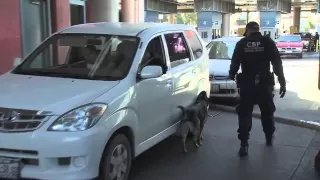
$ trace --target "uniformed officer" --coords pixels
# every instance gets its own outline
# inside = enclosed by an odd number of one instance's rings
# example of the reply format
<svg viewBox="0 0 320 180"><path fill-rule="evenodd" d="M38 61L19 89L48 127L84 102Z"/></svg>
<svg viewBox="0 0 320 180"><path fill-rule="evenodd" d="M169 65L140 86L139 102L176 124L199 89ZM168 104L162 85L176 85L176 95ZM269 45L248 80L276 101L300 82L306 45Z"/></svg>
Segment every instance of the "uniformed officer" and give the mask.
<svg viewBox="0 0 320 180"><path fill-rule="evenodd" d="M261 112L261 118L264 134L265 132L266 143L268 146L272 146L273 135L275 128L273 116L276 109L273 100L273 88L275 84L273 75L270 71L270 61L272 65L274 73L278 76L278 80L280 84L280 97L283 98L286 92L286 83L283 71L282 61L279 53L274 41L269 37L263 36L259 31L259 24L255 22L249 22L246 27L245 37L238 42L235 48L230 67L229 74L230 78L237 81L237 84L240 89L240 103L237 109L239 122L238 133L238 137L241 142L241 147L238 154L242 157L248 155L248 141L252 125L252 113L255 104L258 104ZM237 74L241 64L242 73Z"/></svg>

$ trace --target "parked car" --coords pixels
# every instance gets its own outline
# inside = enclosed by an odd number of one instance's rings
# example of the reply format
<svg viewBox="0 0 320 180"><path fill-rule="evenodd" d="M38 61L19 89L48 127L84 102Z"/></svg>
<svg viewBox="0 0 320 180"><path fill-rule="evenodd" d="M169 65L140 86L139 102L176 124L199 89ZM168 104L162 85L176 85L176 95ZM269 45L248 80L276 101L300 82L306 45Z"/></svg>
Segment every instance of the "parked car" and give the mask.
<svg viewBox="0 0 320 180"><path fill-rule="evenodd" d="M277 42L277 46L280 53L280 55L290 56L294 56L300 59L304 58L303 57L303 43L300 35L282 35L278 38Z"/></svg>
<svg viewBox="0 0 320 180"><path fill-rule="evenodd" d="M0 76L0 138L0 179L8 178L15 179L44 179L48 180L67 179L93 179L99 176L104 180L119 179L127 180L132 159L177 131L181 113L177 106L190 106L199 98L208 98L210 94L210 88L208 62L208 51L193 27L182 25L147 23L137 24L115 23L94 23L73 26L57 33L47 39L10 72Z"/></svg>
<svg viewBox="0 0 320 180"><path fill-rule="evenodd" d="M296 35L300 35L302 40L303 46L303 50L309 51L308 52L312 50L313 43L312 38L312 34L308 32L300 32L298 33L293 33Z"/></svg>
<svg viewBox="0 0 320 180"><path fill-rule="evenodd" d="M211 48L209 52L209 67L211 87L211 91L210 96L214 98L226 98L232 100L239 100L239 91L237 87L236 82L229 78L229 68L231 63L231 59L237 42L244 37L226 37L224 38L214 39L210 44Z"/></svg>

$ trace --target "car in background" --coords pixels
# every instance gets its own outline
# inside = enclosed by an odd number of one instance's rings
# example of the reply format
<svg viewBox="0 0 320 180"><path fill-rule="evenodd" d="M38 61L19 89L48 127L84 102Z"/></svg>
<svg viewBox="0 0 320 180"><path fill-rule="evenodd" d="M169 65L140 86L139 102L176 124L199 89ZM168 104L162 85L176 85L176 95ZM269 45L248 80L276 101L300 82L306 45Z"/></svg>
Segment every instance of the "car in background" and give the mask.
<svg viewBox="0 0 320 180"><path fill-rule="evenodd" d="M303 43L300 35L281 35L277 40L277 47L279 51L281 56L294 56L300 59L304 58L303 57Z"/></svg>
<svg viewBox="0 0 320 180"><path fill-rule="evenodd" d="M293 34L298 35L300 35L302 40L303 46L303 50L309 51L308 52L312 50L313 41L312 40L312 34L308 32L298 32Z"/></svg>
<svg viewBox="0 0 320 180"><path fill-rule="evenodd" d="M239 90L237 87L236 82L229 78L229 69L231 62L231 60L236 44L243 37L227 37L223 38L213 39L210 43L211 48L209 52L209 71L210 77L209 77L211 84L211 90L210 97L217 98L224 98L237 101L239 98Z"/></svg>

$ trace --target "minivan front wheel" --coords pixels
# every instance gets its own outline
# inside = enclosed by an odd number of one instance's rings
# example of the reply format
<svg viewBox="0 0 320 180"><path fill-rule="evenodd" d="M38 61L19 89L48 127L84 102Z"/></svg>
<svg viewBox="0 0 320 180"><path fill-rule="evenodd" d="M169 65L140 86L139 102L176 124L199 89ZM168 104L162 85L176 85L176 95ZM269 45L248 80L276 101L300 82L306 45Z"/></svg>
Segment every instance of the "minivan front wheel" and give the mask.
<svg viewBox="0 0 320 180"><path fill-rule="evenodd" d="M102 177L102 180L126 180L128 179L131 166L132 155L131 152L131 147L129 142L126 136L122 134L117 134L119 135L114 136L106 148L102 159L102 165L101 163L100 173Z"/></svg>

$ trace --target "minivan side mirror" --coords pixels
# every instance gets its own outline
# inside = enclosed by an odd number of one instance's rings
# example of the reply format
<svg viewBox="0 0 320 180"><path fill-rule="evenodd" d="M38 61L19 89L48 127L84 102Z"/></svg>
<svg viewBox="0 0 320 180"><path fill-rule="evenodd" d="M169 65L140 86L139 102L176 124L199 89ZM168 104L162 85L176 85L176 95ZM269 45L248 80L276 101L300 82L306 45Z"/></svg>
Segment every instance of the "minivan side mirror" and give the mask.
<svg viewBox="0 0 320 180"><path fill-rule="evenodd" d="M15 58L13 64L14 68L15 67L19 66L22 62L22 58Z"/></svg>
<svg viewBox="0 0 320 180"><path fill-rule="evenodd" d="M141 70L140 77L142 79L146 79L155 78L159 77L163 75L163 71L161 66L157 66L151 65L150 66L146 66Z"/></svg>

